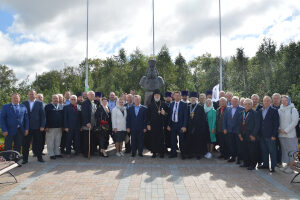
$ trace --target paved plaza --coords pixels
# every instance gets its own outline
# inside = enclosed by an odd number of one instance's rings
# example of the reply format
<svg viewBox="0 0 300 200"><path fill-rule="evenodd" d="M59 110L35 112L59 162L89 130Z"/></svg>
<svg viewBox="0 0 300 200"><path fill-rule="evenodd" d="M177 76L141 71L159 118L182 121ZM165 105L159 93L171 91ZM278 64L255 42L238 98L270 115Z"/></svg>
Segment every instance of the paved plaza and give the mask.
<svg viewBox="0 0 300 200"><path fill-rule="evenodd" d="M46 163L38 163L35 159L31 157L28 164L13 170L19 182L15 184L0 184L0 199L20 199L25 200L34 199L38 200L49 199L59 199L63 200L74 199L101 199L132 200L136 199L145 200L173 200L180 199L184 200L193 199L201 199L205 200L214 199L257 199L261 200L270 199L300 199L300 184L290 184L289 182L293 175L288 175L278 171L272 174L265 170L261 170L249 171L234 164L230 164L225 161L214 158L210 160L204 159L199 160L193 159L182 160L178 158L173 159L165 158L151 158L151 154L148 151L144 157L137 157L133 158L128 154L120 158L115 155L115 151L111 149L109 158L94 156L89 160L81 156L51 160L45 155ZM9 175L4 175L0 177L1 182L12 181L13 179Z"/></svg>

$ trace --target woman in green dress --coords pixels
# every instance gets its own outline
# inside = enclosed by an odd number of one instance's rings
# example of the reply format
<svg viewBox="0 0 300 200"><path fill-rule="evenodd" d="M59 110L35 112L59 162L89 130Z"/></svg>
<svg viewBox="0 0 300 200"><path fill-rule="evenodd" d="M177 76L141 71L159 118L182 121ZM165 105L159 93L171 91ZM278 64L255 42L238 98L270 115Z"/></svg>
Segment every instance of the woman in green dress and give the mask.
<svg viewBox="0 0 300 200"><path fill-rule="evenodd" d="M211 158L212 156L211 152L212 153L214 146L215 141L216 143L216 111L213 107L213 104L211 99L207 99L204 105L204 108L206 115L208 123L210 135L210 139L211 143L209 144L208 145L208 150L210 154L208 154L207 158Z"/></svg>

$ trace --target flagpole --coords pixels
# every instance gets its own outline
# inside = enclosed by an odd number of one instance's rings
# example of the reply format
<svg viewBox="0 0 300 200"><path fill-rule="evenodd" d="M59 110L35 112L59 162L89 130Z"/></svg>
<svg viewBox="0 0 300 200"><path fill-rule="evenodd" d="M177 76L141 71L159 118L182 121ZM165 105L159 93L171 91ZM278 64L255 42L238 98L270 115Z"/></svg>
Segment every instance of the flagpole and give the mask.
<svg viewBox="0 0 300 200"><path fill-rule="evenodd" d="M221 0L219 0L219 25L220 41L220 56L219 60L220 70L220 92L222 89L222 41L221 34L222 36L221 22Z"/></svg>
<svg viewBox="0 0 300 200"><path fill-rule="evenodd" d="M155 52L155 43L154 45L155 38L154 40L155 36L155 32L154 28L155 30L154 25L154 0L152 0L152 20L153 32L152 36L153 34L153 58L154 60Z"/></svg>
<svg viewBox="0 0 300 200"><path fill-rule="evenodd" d="M87 8L86 25L86 61L85 63L86 67L86 71L85 86L85 91L89 91L88 80L88 14L89 0L87 0L87 5L86 10Z"/></svg>

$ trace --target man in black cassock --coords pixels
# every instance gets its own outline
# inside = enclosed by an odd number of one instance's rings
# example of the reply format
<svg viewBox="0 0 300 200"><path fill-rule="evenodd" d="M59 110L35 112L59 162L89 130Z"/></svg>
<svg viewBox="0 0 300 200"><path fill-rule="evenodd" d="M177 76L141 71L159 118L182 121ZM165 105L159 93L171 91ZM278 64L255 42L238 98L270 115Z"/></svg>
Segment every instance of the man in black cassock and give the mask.
<svg viewBox="0 0 300 200"><path fill-rule="evenodd" d="M165 123L167 116L169 112L169 109L166 103L162 100L161 95L159 90L155 90L153 94L152 102L151 103L148 107L147 112L147 128L149 132L150 136L150 149L153 154L152 157L155 158L158 153L161 158L165 157L164 156L165 146L165 138L164 131Z"/></svg>
<svg viewBox="0 0 300 200"><path fill-rule="evenodd" d="M188 127L185 139L185 148L184 146L186 157L191 158L196 155L197 159L202 159L203 155L207 153L207 145L210 139L209 131L208 131L206 123L207 123L206 116L203 106L201 106L198 102L198 96L197 92L191 92L190 95L190 103L188 106Z"/></svg>

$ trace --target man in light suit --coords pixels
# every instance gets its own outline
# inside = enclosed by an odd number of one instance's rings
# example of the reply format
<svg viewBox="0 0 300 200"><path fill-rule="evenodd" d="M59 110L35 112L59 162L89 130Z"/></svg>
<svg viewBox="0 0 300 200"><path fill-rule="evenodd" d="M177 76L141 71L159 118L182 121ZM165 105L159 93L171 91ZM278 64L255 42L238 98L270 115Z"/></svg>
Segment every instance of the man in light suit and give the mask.
<svg viewBox="0 0 300 200"><path fill-rule="evenodd" d="M1 116L0 118L2 133L4 135L5 139L5 150L12 150L12 143L14 143L14 150L20 152L20 150L22 143L24 135L28 135L29 129L29 123L27 110L25 106L21 104L19 104L20 100L20 98L19 94L15 93L11 95L11 103L2 106Z"/></svg>
<svg viewBox="0 0 300 200"><path fill-rule="evenodd" d="M42 159L43 142L43 138L42 133L44 130L46 121L44 107L42 102L38 100L36 100L36 93L34 90L30 90L28 94L28 100L23 102L27 110L29 118L29 133L28 135L24 137L22 153L23 153L23 160L22 164L26 164L28 161L29 150L31 141L32 141L32 148L39 162L44 162L43 157Z"/></svg>
<svg viewBox="0 0 300 200"><path fill-rule="evenodd" d="M239 98L236 96L234 96L231 101L232 105L232 106L227 107L223 117L223 123L224 135L228 134L227 138L228 140L229 153L231 157L228 161L229 162L235 162L236 156L237 158L237 164L240 164L240 160L242 159L241 149L240 147L241 143L239 138L238 135L240 131L238 120L241 113L244 109L243 107L239 106Z"/></svg>
<svg viewBox="0 0 300 200"><path fill-rule="evenodd" d="M174 92L173 98L174 96L175 101L171 103L170 108L169 123L168 121L169 127L168 125L167 130L171 131L171 155L168 157L172 158L177 157L177 137L179 134L179 143L182 159L185 159L184 152L184 133L186 132L188 117L187 103L180 101L181 97L179 92Z"/></svg>
<svg viewBox="0 0 300 200"><path fill-rule="evenodd" d="M132 153L132 157L135 157L136 153L137 149L138 151L138 156L143 157L144 136L144 133L146 133L146 124L147 126L146 112L147 108L146 107L141 105L141 98L139 95L135 95L134 98L134 106L129 107L127 111L126 126L128 134L129 133L131 133L131 141Z"/></svg>

